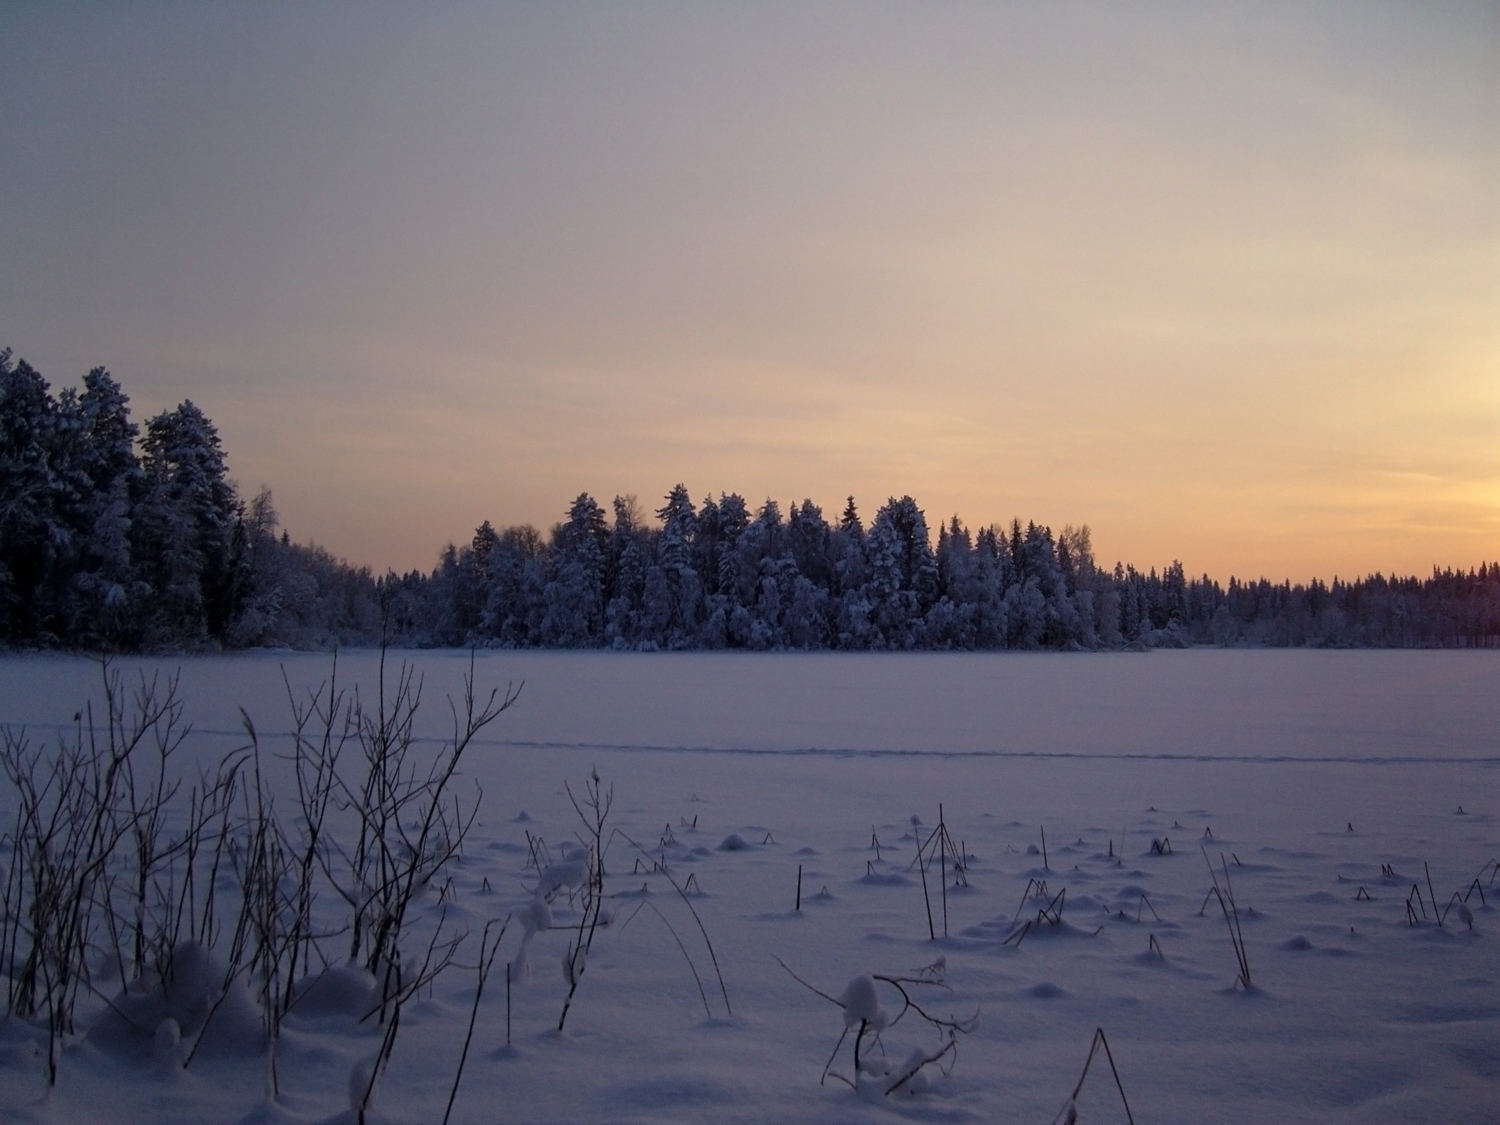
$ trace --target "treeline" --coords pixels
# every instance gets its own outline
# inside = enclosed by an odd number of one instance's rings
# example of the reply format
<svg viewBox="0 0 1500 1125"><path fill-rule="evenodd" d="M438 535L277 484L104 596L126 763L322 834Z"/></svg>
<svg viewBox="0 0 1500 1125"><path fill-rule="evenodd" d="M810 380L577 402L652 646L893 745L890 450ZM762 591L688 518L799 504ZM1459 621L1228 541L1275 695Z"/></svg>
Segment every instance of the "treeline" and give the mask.
<svg viewBox="0 0 1500 1125"><path fill-rule="evenodd" d="M695 502L679 484L650 519L632 497L615 497L610 512L584 493L546 536L532 527L480 527L468 545L446 547L434 571L377 577L281 534L269 491L245 502L227 478L224 453L212 423L191 401L148 420L142 433L129 419L128 399L102 367L56 397L35 369L0 352L0 625L10 644L137 650L170 647L394 643L414 646L813 649L1086 649L1193 645L1500 647L1500 563L1413 579L1372 576L1352 582L1298 584L1188 578L1176 561L1159 572L1096 565L1087 527L1053 530L1033 523L969 529L955 516L932 537L924 513L910 497L889 500L866 524L852 498L834 521L808 499L783 509L771 499L755 509L735 493Z"/></svg>
<svg viewBox="0 0 1500 1125"><path fill-rule="evenodd" d="M380 585L393 635L419 645L453 646L807 649L1090 649L1132 647L1238 646L1500 647L1500 563L1469 572L1435 571L1430 579L1374 577L1300 585L1187 578L1180 562L1146 573L1118 563L1108 571L1095 564L1088 526L1053 530L1028 522L970 530L956 517L939 526L935 546L923 512L909 496L887 501L866 528L852 497L835 523L808 499L786 511L770 499L753 513L740 495L707 496L698 507L679 484L648 524L632 498L615 498L611 519L591 496L581 494L546 538L527 525L497 532L486 522L465 547L448 546L434 572L387 577Z"/></svg>
<svg viewBox="0 0 1500 1125"><path fill-rule="evenodd" d="M13 645L133 651L202 646L239 647L269 642L310 646L365 642L380 637L378 587L368 570L353 569L317 548L299 546L276 534L277 520L268 491L245 503L227 476L225 456L214 424L190 400L145 422L144 432L131 421L128 398L104 367L88 372L81 389L68 388L55 397L38 371L0 350L0 636Z"/></svg>

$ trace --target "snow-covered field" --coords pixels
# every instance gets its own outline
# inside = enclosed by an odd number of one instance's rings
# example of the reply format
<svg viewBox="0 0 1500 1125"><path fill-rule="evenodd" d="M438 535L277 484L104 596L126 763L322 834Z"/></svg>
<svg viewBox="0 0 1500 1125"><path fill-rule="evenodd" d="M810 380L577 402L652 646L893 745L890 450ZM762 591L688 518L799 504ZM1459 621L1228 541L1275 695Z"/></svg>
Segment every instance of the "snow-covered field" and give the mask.
<svg viewBox="0 0 1500 1125"><path fill-rule="evenodd" d="M466 751L458 794L483 800L461 857L418 903L421 924L471 931L454 964L408 1003L368 1120L441 1121L473 1011L479 934L488 919L512 917L481 1001L452 1121L1051 1121L1068 1103L1098 1027L1103 1027L1135 1122L1500 1120L1500 919L1474 886L1495 903L1500 712L1496 653L1195 651L1105 655L479 654L479 686L525 685L519 700ZM15 1020L0 1025L0 1118L24 1122L351 1121L350 1074L379 1050L382 1030L355 996L325 987L287 1013L277 1054L280 1095L270 1103L253 1010L223 1017L219 1046L177 1066L183 1051L120 1022L145 1001L101 967L47 1094L44 1038ZM285 750L290 711L283 670L299 698L330 675L329 656L259 654L117 663L125 675L181 668L180 692L194 731L174 761L187 778L245 742L241 705L269 750ZM563 783L580 795L593 770L613 792L604 891L612 921L598 929L563 1032L556 1031L567 987L561 964L579 920L565 887L551 901L552 928L534 932L507 1011L505 963L518 955L538 880L528 835L556 861L582 828ZM101 693L99 667L76 657L0 658L0 720L38 746L73 736L73 715ZM853 1089L852 1030L822 1077L860 993L844 989L860 974L921 977L943 981L905 986L927 1014L963 1023L948 1054L887 1096L914 1048L938 1055L945 1034L912 1012L862 1047L876 1062ZM399 653L425 676L417 750L439 753L468 654ZM1079 1121L1126 1121L1126 1111L1102 1051L1076 1099ZM934 941L916 851L938 825L939 809L965 869L946 868L946 933L938 859L927 869ZM1234 900L1253 988L1236 987L1241 964L1205 858ZM374 690L376 654L341 654L339 680ZM346 924L344 905L324 886L316 910L330 933ZM901 995L877 981L877 1003L895 1016ZM4 831L10 831L15 789L3 783ZM348 953L345 935L324 941L334 963ZM285 785L285 766L266 761L273 784ZM712 943L721 983L689 902Z"/></svg>

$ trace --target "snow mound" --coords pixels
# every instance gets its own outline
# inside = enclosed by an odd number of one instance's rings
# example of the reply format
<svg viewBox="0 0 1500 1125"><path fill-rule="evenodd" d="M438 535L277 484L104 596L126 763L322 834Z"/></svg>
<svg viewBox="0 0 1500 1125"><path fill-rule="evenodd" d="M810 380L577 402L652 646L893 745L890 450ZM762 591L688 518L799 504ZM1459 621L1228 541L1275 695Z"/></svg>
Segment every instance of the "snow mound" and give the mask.
<svg viewBox="0 0 1500 1125"><path fill-rule="evenodd" d="M254 1055L262 1051L264 1040L260 1007L241 975L230 980L226 966L199 942L185 942L174 948L167 962L145 972L112 1000L86 1038L105 1052L145 1059L153 1054L159 1030L168 1019L175 1021L181 1040L200 1039L196 1049L203 1058Z"/></svg>
<svg viewBox="0 0 1500 1125"><path fill-rule="evenodd" d="M575 888L581 886L586 876L586 858L579 857L550 865L542 873L535 893L540 898L565 888Z"/></svg>
<svg viewBox="0 0 1500 1125"><path fill-rule="evenodd" d="M377 981L370 972L356 965L345 965L307 976L298 981L294 987L295 1000L289 1014L302 1018L315 1019L336 1016L361 1018L371 1010Z"/></svg>
<svg viewBox="0 0 1500 1125"><path fill-rule="evenodd" d="M858 882L866 885L881 886L908 886L913 885L913 880L898 872L882 872L869 871L863 876L859 878Z"/></svg>

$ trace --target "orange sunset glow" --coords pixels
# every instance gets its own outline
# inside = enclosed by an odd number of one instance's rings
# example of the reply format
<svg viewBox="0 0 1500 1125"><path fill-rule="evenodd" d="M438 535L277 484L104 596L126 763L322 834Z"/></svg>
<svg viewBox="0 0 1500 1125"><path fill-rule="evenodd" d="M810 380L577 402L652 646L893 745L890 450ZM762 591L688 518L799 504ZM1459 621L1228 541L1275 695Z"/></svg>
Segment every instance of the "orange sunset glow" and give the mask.
<svg viewBox="0 0 1500 1125"><path fill-rule="evenodd" d="M637 494L648 509L678 480L697 498L722 491L873 512L888 496L913 495L932 522L1090 524L1099 559L1277 580L1472 566L1500 554L1500 16L1494 4L1146 5L481 6L8 6L0 15L0 142L9 166L0 206L2 340L62 386L105 363L130 391L139 418L190 396L216 421L242 492L269 486L291 535L378 570L432 567L444 542L466 542L478 523L552 525L576 494Z"/></svg>

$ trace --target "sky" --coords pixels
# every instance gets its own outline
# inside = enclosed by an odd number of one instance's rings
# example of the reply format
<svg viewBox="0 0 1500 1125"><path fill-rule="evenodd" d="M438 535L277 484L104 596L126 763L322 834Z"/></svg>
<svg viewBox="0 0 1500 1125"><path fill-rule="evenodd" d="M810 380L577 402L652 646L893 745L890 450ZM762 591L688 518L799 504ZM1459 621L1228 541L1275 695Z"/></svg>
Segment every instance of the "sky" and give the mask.
<svg viewBox="0 0 1500 1125"><path fill-rule="evenodd" d="M102 363L131 395L137 421L190 397L216 422L242 493L269 487L289 533L377 571L433 567L445 542L467 542L478 523L552 525L578 494L635 494L649 510L672 485L787 504L809 496L833 519L852 493L867 521L888 497L909 494L937 521L1090 524L1099 561L1281 580L1468 567L1500 558L1500 4L1362 3L906 4L0 4L0 339L61 389Z"/></svg>

